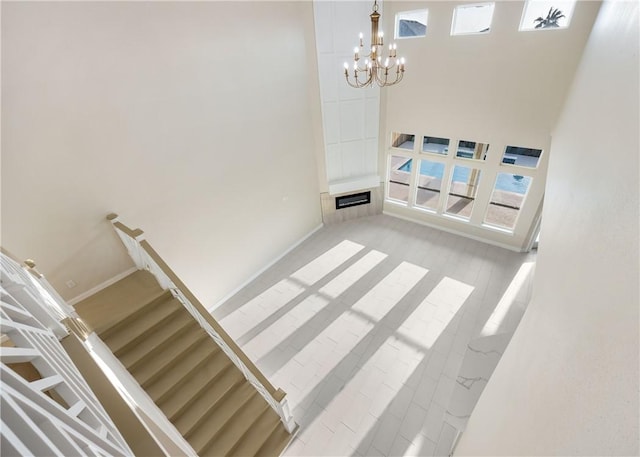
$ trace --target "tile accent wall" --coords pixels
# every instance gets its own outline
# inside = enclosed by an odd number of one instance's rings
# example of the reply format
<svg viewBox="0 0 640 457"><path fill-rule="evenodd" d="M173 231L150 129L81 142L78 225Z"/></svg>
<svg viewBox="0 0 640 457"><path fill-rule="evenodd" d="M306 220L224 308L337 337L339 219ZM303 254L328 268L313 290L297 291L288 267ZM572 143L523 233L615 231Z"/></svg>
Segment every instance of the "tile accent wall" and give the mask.
<svg viewBox="0 0 640 457"><path fill-rule="evenodd" d="M327 225L365 216L370 216L382 213L382 208L384 196L384 188L382 185L375 188L363 189L363 191L371 191L371 202L367 204L340 209L336 211L335 202L335 198L339 196L352 194L357 192L349 192L341 194L331 195L328 193L321 193L321 201L323 221Z"/></svg>

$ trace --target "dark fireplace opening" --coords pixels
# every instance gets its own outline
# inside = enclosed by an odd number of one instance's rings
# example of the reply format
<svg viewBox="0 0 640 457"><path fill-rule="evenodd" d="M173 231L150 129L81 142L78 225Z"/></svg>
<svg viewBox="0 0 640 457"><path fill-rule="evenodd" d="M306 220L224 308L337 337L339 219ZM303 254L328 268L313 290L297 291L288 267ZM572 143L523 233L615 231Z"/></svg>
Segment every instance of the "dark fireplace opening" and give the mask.
<svg viewBox="0 0 640 457"><path fill-rule="evenodd" d="M368 204L371 202L371 192L369 191L348 195L340 196L335 198L336 210L359 205Z"/></svg>

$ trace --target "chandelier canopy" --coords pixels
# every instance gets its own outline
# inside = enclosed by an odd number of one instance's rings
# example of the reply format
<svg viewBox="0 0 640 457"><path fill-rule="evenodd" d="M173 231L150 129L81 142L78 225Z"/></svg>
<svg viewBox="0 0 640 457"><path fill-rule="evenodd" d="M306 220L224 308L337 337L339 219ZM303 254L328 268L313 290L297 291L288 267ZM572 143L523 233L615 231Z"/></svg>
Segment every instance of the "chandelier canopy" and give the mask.
<svg viewBox="0 0 640 457"><path fill-rule="evenodd" d="M369 53L364 55L363 33L359 37L359 46L354 47L354 59L352 67L345 61L344 72L347 83L352 87L356 88L369 87L375 83L381 87L390 86L402 81L404 74L404 58L398 58L396 54L396 43L389 44L387 55L384 55L383 31L379 31L378 26L381 15L378 11L377 0L374 0L373 11L370 15L371 21L371 35ZM366 59L362 65L362 58Z"/></svg>

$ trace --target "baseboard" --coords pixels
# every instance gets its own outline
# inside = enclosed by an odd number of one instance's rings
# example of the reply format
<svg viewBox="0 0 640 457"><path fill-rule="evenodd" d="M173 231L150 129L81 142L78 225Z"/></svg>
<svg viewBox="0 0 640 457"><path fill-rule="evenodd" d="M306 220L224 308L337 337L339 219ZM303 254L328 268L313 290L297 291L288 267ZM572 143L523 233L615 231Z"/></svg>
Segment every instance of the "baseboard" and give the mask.
<svg viewBox="0 0 640 457"><path fill-rule="evenodd" d="M516 247L484 238L476 236L460 231L458 231L444 227L408 217L391 212L383 211L383 214L392 217L412 222L459 236L468 238L505 249L516 252L523 252L522 250Z"/></svg>
<svg viewBox="0 0 640 457"><path fill-rule="evenodd" d="M67 301L68 304L72 306L85 299L113 284L138 270L135 266L107 280Z"/></svg>
<svg viewBox="0 0 640 457"><path fill-rule="evenodd" d="M220 306L236 294L272 266L288 254L323 227L323 222L300 239L287 249L280 255L262 268L254 274L239 286L232 291L217 302L211 306L206 307L209 312L211 312Z"/></svg>

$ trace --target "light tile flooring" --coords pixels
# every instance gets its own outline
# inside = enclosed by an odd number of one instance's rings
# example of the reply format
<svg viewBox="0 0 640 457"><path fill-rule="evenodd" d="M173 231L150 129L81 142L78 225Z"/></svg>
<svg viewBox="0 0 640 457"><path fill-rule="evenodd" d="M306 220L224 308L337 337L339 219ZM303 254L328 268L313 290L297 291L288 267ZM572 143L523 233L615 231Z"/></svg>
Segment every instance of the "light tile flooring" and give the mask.
<svg viewBox="0 0 640 457"><path fill-rule="evenodd" d="M300 431L284 455L342 456L351 455L444 455L448 446L438 445L441 434L451 434L450 426L444 426L445 413L470 339L513 331L521 319L530 295L535 254L520 254L380 214L323 228L212 313L277 387L285 390Z"/></svg>

